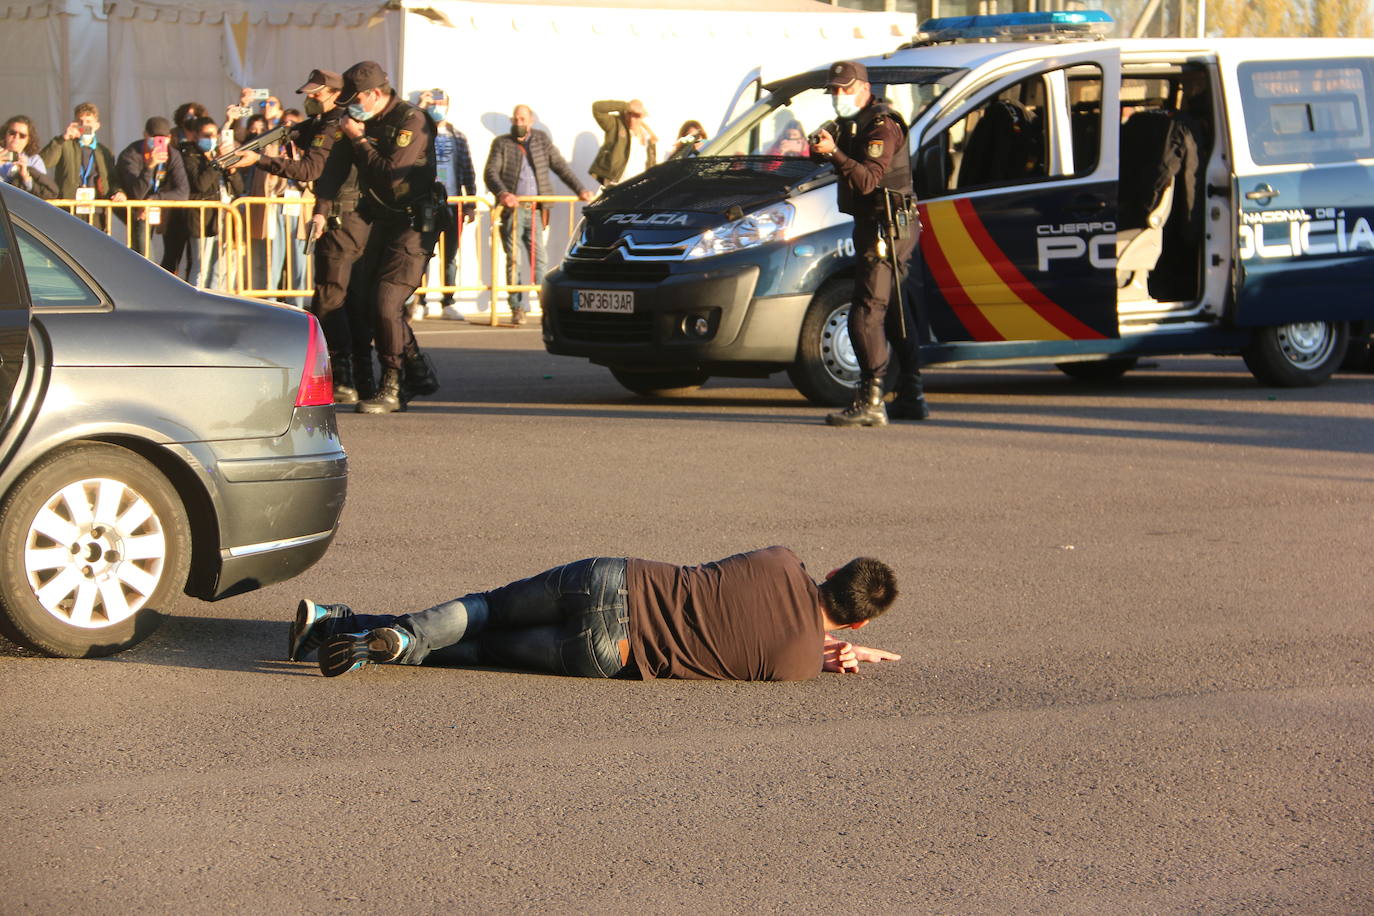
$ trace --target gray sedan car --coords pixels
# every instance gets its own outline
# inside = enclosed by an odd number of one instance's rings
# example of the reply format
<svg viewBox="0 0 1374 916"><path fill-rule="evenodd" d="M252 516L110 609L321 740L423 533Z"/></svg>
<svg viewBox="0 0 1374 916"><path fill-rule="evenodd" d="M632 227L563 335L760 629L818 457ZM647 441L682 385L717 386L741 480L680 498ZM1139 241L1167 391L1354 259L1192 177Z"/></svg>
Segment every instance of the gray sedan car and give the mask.
<svg viewBox="0 0 1374 916"><path fill-rule="evenodd" d="M0 426L0 629L15 642L47 654L80 657L118 653L145 638L182 593L210 601L290 578L317 562L333 539L345 498L348 463L337 432L328 356L315 317L290 307L217 295L194 289L80 220L7 185L0 184L0 393L7 405Z"/></svg>

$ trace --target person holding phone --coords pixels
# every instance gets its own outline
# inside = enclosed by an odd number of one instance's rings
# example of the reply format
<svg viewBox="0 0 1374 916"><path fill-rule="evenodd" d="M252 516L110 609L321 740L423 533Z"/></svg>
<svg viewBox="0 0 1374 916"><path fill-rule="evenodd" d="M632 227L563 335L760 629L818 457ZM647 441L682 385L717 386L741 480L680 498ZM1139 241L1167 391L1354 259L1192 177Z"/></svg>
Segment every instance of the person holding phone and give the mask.
<svg viewBox="0 0 1374 916"><path fill-rule="evenodd" d="M46 199L57 197L57 188L46 173L46 169L38 150L33 123L27 116L17 115L5 122L0 131L0 180L23 189L36 196Z"/></svg>
<svg viewBox="0 0 1374 916"><path fill-rule="evenodd" d="M130 200L188 200L189 186L182 156L170 143L171 125L167 118L156 116L146 120L143 138L132 143L121 152L116 164L116 171L121 185ZM131 227L130 247L146 257L152 257L152 240L160 234L163 212L160 208L150 207L134 211Z"/></svg>
<svg viewBox="0 0 1374 916"><path fill-rule="evenodd" d="M98 141L97 135L100 128L99 111L96 105L90 102L84 102L76 106L73 120L61 135L55 137L43 147L40 155L55 185L60 199L106 199L121 201L125 199L116 170L115 156L110 149Z"/></svg>

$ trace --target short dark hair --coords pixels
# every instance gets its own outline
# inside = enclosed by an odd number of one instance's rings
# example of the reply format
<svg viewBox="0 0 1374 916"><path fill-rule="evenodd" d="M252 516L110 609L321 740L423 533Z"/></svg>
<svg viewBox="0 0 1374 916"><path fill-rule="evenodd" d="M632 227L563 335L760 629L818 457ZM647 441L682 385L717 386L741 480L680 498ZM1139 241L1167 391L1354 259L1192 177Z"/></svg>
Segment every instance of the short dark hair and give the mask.
<svg viewBox="0 0 1374 916"><path fill-rule="evenodd" d="M27 155L37 155L39 151L39 146L37 142L37 133L33 121L26 115L15 115L6 121L0 129L0 142L4 142L7 138L6 136L11 127L17 124L21 124L25 126L28 132L28 140L23 151Z"/></svg>
<svg viewBox="0 0 1374 916"><path fill-rule="evenodd" d="M214 126L218 129L218 124L213 118L207 117L198 117L187 124L188 131L193 135L198 135L203 131L206 126Z"/></svg>
<svg viewBox="0 0 1374 916"><path fill-rule="evenodd" d="M824 598L828 615L835 624L854 624L880 616L891 607L899 593L894 573L888 565L874 558L860 557L852 560L819 585L819 589Z"/></svg>

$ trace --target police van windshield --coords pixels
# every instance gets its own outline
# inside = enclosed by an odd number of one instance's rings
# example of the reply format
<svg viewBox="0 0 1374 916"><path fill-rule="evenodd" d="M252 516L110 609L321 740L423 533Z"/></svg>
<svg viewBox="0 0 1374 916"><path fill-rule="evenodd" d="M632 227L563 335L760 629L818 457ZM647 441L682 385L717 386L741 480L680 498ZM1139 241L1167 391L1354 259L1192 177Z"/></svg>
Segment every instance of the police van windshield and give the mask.
<svg viewBox="0 0 1374 916"><path fill-rule="evenodd" d="M701 150L700 156L723 157L749 155L778 156L805 156L809 154L808 135L836 117L830 96L823 91L828 69L801 74L766 86L768 93ZM925 111L927 107L966 72L962 69L897 67L872 67L868 70L874 94L886 98L909 125Z"/></svg>

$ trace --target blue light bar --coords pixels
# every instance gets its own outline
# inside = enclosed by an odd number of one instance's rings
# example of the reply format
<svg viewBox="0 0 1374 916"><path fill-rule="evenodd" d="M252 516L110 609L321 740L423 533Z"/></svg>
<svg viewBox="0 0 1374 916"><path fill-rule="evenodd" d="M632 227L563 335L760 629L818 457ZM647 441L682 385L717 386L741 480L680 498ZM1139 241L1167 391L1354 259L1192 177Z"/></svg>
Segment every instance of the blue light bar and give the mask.
<svg viewBox="0 0 1374 916"><path fill-rule="evenodd" d="M940 42L985 39L1075 38L1101 38L1110 33L1114 26L1113 20L1106 12L1099 10L1055 11L933 18L921 24L918 39L923 42Z"/></svg>

